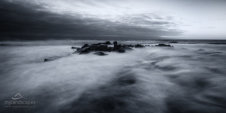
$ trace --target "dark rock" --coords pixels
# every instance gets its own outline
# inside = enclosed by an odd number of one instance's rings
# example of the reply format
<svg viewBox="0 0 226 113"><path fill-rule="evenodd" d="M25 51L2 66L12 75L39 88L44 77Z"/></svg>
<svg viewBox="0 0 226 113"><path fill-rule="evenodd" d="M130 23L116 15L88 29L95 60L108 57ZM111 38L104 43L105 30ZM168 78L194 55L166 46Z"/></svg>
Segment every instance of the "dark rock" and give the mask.
<svg viewBox="0 0 226 113"><path fill-rule="evenodd" d="M99 51L108 51L108 46L103 44L101 44L99 45L94 47L94 50Z"/></svg>
<svg viewBox="0 0 226 113"><path fill-rule="evenodd" d="M47 62L55 60L60 58L64 56L54 56L52 57L46 58L45 57L44 62Z"/></svg>
<svg viewBox="0 0 226 113"><path fill-rule="evenodd" d="M102 56L109 55L103 52L95 52L94 54L101 56Z"/></svg>
<svg viewBox="0 0 226 113"><path fill-rule="evenodd" d="M110 41L106 41L105 44L110 45L112 43Z"/></svg>
<svg viewBox="0 0 226 113"><path fill-rule="evenodd" d="M113 44L114 44L114 48L115 48L119 45L117 45L117 41L114 41Z"/></svg>
<svg viewBox="0 0 226 113"><path fill-rule="evenodd" d="M148 44L144 45L146 47L150 47L152 45L146 45Z"/></svg>
<svg viewBox="0 0 226 113"><path fill-rule="evenodd" d="M90 46L88 44L84 44L81 48L84 48Z"/></svg>
<svg viewBox="0 0 226 113"><path fill-rule="evenodd" d="M44 62L47 62L55 60L54 58L46 58L45 57Z"/></svg>
<svg viewBox="0 0 226 113"><path fill-rule="evenodd" d="M48 59L44 59L44 62L48 62L49 60Z"/></svg>
<svg viewBox="0 0 226 113"><path fill-rule="evenodd" d="M144 46L145 45L137 44L136 43L135 48L143 48Z"/></svg>
<svg viewBox="0 0 226 113"><path fill-rule="evenodd" d="M140 44L134 45L118 44L118 42L116 41L113 42L113 44L109 41L104 42L106 43L100 43L88 45L89 44L84 44L81 48L77 48L77 51L73 53L85 54L90 52L99 52L97 53L95 54L100 55L105 55L101 53L98 53L100 52L113 52L111 51L122 53L126 52L126 50L130 50L134 47L139 48L145 47L145 46Z"/></svg>
<svg viewBox="0 0 226 113"><path fill-rule="evenodd" d="M168 43L179 43L176 41L171 41Z"/></svg>
<svg viewBox="0 0 226 113"><path fill-rule="evenodd" d="M77 51L81 54L85 54L90 52L91 51L89 47L86 47L78 49L80 51Z"/></svg>
<svg viewBox="0 0 226 113"><path fill-rule="evenodd" d="M127 45L127 47L136 47L133 45Z"/></svg>
<svg viewBox="0 0 226 113"><path fill-rule="evenodd" d="M121 53L125 53L125 49L121 48L117 50L119 51L117 52Z"/></svg>
<svg viewBox="0 0 226 113"><path fill-rule="evenodd" d="M109 49L107 45L105 44L97 44L99 45L95 44L88 47L91 49L89 50L94 51L109 51Z"/></svg>
<svg viewBox="0 0 226 113"><path fill-rule="evenodd" d="M167 44L159 44L154 46L163 47L173 47L171 45Z"/></svg>
<svg viewBox="0 0 226 113"><path fill-rule="evenodd" d="M122 47L121 46L120 44L114 44L114 50L118 50Z"/></svg>
<svg viewBox="0 0 226 113"><path fill-rule="evenodd" d="M78 49L78 47L73 47L72 45L71 49Z"/></svg>

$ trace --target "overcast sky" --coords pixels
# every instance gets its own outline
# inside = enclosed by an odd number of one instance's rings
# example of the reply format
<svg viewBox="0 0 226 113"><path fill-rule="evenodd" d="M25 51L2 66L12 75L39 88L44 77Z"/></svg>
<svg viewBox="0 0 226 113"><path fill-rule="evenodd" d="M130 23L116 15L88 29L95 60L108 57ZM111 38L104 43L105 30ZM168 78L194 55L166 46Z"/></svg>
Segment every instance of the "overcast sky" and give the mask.
<svg viewBox="0 0 226 113"><path fill-rule="evenodd" d="M226 4L226 0L0 0L0 32L1 40L26 39L169 39L173 38L186 39L226 39L226 13L225 8Z"/></svg>

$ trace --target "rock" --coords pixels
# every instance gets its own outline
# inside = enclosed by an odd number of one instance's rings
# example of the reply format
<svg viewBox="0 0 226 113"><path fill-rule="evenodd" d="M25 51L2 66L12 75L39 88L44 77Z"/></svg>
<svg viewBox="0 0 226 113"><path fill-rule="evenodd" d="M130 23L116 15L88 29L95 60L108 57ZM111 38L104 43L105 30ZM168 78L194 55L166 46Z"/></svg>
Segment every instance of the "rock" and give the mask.
<svg viewBox="0 0 226 113"><path fill-rule="evenodd" d="M81 48L84 48L90 46L88 44L84 44Z"/></svg>
<svg viewBox="0 0 226 113"><path fill-rule="evenodd" d="M118 50L121 48L121 45L116 43L115 45L114 43L114 48L113 49L117 51Z"/></svg>
<svg viewBox="0 0 226 113"><path fill-rule="evenodd" d="M145 46L140 44L134 45L118 44L118 42L116 41L113 42L113 44L109 41L104 42L106 43L100 43L94 44L88 45L90 44L84 44L81 48L77 48L77 51L73 53L85 54L91 52L97 52L97 53L94 54L100 55L104 55L105 53L103 54L98 52L111 52L113 52L111 51L116 52L123 53L127 51L125 50L132 50L133 47L140 48L145 47Z"/></svg>
<svg viewBox="0 0 226 113"><path fill-rule="evenodd" d="M108 46L103 44L96 46L95 50L98 51L108 51Z"/></svg>
<svg viewBox="0 0 226 113"><path fill-rule="evenodd" d="M103 52L95 52L94 54L101 56L102 56L109 55Z"/></svg>
<svg viewBox="0 0 226 113"><path fill-rule="evenodd" d="M173 47L171 45L167 44L159 44L154 46L163 47Z"/></svg>
<svg viewBox="0 0 226 113"><path fill-rule="evenodd" d="M44 62L48 62L50 60L46 58L45 57Z"/></svg>
<svg viewBox="0 0 226 113"><path fill-rule="evenodd" d="M143 48L144 46L140 44L136 44L135 47L136 48Z"/></svg>
<svg viewBox="0 0 226 113"><path fill-rule="evenodd" d="M85 54L90 52L91 51L89 47L86 47L78 49L80 51L77 51L81 54Z"/></svg>
<svg viewBox="0 0 226 113"><path fill-rule="evenodd" d="M150 47L152 45L145 44L147 45L143 45L146 47Z"/></svg>
<svg viewBox="0 0 226 113"><path fill-rule="evenodd" d="M121 48L117 50L119 51L117 52L121 53L125 53L125 49Z"/></svg>
<svg viewBox="0 0 226 113"><path fill-rule="evenodd" d="M46 58L45 57L44 62L47 62L55 60L61 58L63 56L56 56L52 57Z"/></svg>
<svg viewBox="0 0 226 113"><path fill-rule="evenodd" d="M117 41L115 41L113 42L114 48L117 48L118 44L117 46Z"/></svg>
<svg viewBox="0 0 226 113"><path fill-rule="evenodd" d="M72 45L71 49L78 49L78 47L73 47Z"/></svg>
<svg viewBox="0 0 226 113"><path fill-rule="evenodd" d="M105 44L110 45L112 43L110 41L106 41Z"/></svg>
<svg viewBox="0 0 226 113"><path fill-rule="evenodd" d="M131 47L129 48L136 47L133 45L127 45L127 47Z"/></svg>
<svg viewBox="0 0 226 113"><path fill-rule="evenodd" d="M176 41L171 41L168 43L179 43Z"/></svg>

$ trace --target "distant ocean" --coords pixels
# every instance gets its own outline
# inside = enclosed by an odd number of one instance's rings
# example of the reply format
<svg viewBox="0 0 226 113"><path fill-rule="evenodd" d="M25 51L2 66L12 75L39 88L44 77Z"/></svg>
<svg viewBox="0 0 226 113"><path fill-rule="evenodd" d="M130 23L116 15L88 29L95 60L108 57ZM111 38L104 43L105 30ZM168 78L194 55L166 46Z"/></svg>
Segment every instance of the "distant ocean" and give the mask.
<svg viewBox="0 0 226 113"><path fill-rule="evenodd" d="M81 45L86 43L90 44L100 42L108 41L109 40L42 40L32 41L28 41L24 40L26 41L0 41L0 46L24 46L41 45ZM226 44L226 40L116 40L121 43L134 44L140 43L141 44L148 44L165 43L169 43L190 44ZM115 40L111 40L109 41L114 41Z"/></svg>

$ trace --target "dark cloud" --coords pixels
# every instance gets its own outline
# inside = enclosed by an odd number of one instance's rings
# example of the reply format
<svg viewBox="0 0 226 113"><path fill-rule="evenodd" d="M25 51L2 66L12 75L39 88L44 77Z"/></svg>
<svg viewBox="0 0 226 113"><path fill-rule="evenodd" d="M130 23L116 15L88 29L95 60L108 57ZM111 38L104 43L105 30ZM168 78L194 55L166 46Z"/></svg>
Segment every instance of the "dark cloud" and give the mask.
<svg viewBox="0 0 226 113"><path fill-rule="evenodd" d="M142 39L159 38L165 35L175 35L181 32L175 30L171 30L164 28L164 25L172 24L166 21L148 21L141 17L134 17L134 19L131 19L131 22L134 23L144 24L148 26L153 26L148 28L147 27L139 26L127 23L113 22L105 20L92 18L82 18L82 16L78 14L71 16L64 14L60 14L52 13L42 10L41 6L26 3L18 2L11 2L3 0L4 1L0 1L0 16L1 14L0 23L0 40L32 40L55 39ZM163 27L155 27L155 25L162 26L163 24Z"/></svg>

